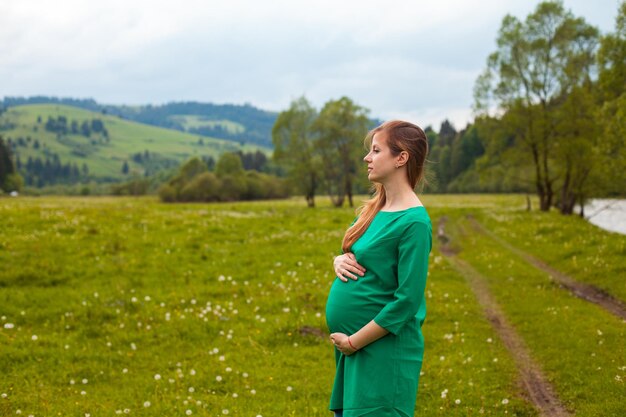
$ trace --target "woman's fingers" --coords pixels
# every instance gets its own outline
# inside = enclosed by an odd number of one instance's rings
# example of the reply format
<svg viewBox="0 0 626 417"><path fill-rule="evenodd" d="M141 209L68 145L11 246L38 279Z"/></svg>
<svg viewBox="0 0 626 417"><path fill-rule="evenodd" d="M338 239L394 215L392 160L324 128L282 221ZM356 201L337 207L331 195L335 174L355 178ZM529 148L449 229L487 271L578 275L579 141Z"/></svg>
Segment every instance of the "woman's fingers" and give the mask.
<svg viewBox="0 0 626 417"><path fill-rule="evenodd" d="M348 280L348 279L344 277L341 273L336 271L336 274L338 278L344 282L347 282Z"/></svg>
<svg viewBox="0 0 626 417"><path fill-rule="evenodd" d="M337 276L344 282L348 282L348 278L355 280L359 279L355 274L363 276L366 269L357 262L354 253L348 252L341 257L337 263L335 271Z"/></svg>
<svg viewBox="0 0 626 417"><path fill-rule="evenodd" d="M365 272L365 268L358 263L354 254L350 252L348 253L347 253L349 260L346 260L346 261L360 270L364 272Z"/></svg>
<svg viewBox="0 0 626 417"><path fill-rule="evenodd" d="M366 269L355 261L348 260L344 263L348 264L346 266L347 270L348 269L363 276Z"/></svg>
<svg viewBox="0 0 626 417"><path fill-rule="evenodd" d="M354 280L357 278L352 274L351 274L347 268L344 268L340 267L336 270L337 274L337 275L343 282L347 282L349 280L345 277L347 276Z"/></svg>

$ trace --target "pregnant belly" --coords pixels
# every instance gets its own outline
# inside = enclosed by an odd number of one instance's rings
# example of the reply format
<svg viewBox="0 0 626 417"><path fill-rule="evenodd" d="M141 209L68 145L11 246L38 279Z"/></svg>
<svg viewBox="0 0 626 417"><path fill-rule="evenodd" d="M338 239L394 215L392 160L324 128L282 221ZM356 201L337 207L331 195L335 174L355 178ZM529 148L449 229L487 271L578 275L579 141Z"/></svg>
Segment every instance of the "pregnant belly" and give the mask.
<svg viewBox="0 0 626 417"><path fill-rule="evenodd" d="M376 296L375 291L372 291L372 284L366 277L362 277L355 281L351 280L344 282L336 278L329 292L326 304L326 320L330 332L340 332L348 334L354 333L373 319L384 306L386 303Z"/></svg>

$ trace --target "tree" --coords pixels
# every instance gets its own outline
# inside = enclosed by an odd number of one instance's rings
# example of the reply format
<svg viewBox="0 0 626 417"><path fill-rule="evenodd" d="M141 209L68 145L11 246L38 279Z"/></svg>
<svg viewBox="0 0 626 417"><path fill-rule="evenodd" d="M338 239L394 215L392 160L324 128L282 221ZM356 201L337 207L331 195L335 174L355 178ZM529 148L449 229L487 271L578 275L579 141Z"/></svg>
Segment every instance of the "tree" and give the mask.
<svg viewBox="0 0 626 417"><path fill-rule="evenodd" d="M129 172L129 166L127 161L124 161L121 172L124 174L128 174Z"/></svg>
<svg viewBox="0 0 626 417"><path fill-rule="evenodd" d="M359 166L363 172L365 165L362 161L363 153L363 140L368 131L369 121L367 116L368 110L355 104L349 97L343 97L338 100L331 100L326 103L315 122L313 128L317 135L315 144L321 155L325 182L332 202L337 207L341 207L347 195L351 208L353 205L352 193Z"/></svg>
<svg viewBox="0 0 626 417"><path fill-rule="evenodd" d="M496 106L516 121L510 131L515 143L514 148L523 154L533 167L535 187L540 200L540 210L548 211L553 204L555 184L559 174L555 167L555 149L558 136L556 129L555 110L573 90L588 81L599 31L565 9L560 1L547 1L539 4L523 23L511 15L504 17L497 40L498 50L489 56L487 68L477 81L475 88L475 110L480 114L488 114L492 97L496 102Z"/></svg>
<svg viewBox="0 0 626 417"><path fill-rule="evenodd" d="M599 145L602 157L601 170L601 177L611 179L606 182L605 188L608 195L624 196L626 192L626 2L621 2L616 20L615 32L608 34L602 38L597 56L599 69L598 86L598 96L601 103L596 115L603 127L602 140Z"/></svg>
<svg viewBox="0 0 626 417"><path fill-rule="evenodd" d="M215 172L218 177L223 177L227 175L242 175L244 171L241 159L236 153L230 152L224 152L220 157L216 165Z"/></svg>
<svg viewBox="0 0 626 417"><path fill-rule="evenodd" d="M442 122L438 136L440 146L452 146L454 140L457 134L457 132L453 125L446 119Z"/></svg>
<svg viewBox="0 0 626 417"><path fill-rule="evenodd" d="M309 207L315 207L315 195L320 183L321 162L318 155L315 151L315 134L313 130L313 125L317 116L317 112L304 96L292 102L289 109L279 114L272 130L272 140L274 147L273 159L278 164L286 169L288 178L296 188L303 193Z"/></svg>
<svg viewBox="0 0 626 417"><path fill-rule="evenodd" d="M8 176L15 172L14 166L12 161L10 149L5 143L2 137L0 135L0 188L4 188L3 186L4 182Z"/></svg>

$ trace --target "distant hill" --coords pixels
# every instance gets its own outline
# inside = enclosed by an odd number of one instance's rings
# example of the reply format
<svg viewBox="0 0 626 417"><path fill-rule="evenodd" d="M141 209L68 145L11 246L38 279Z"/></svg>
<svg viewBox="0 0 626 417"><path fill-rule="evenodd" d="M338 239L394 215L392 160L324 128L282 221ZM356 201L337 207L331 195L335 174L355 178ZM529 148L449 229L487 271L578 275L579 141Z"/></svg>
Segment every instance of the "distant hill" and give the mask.
<svg viewBox="0 0 626 417"><path fill-rule="evenodd" d="M25 97L5 97L0 103L0 107L10 108L16 106L35 104L54 104L71 106L99 113L118 116L125 119L170 129L243 143L251 143L272 148L271 131L278 114L274 112L265 111L248 104L242 105L201 103L197 102L174 102L161 105L128 106L124 105L120 106L101 104L92 99L59 98L43 96Z"/></svg>
<svg viewBox="0 0 626 417"><path fill-rule="evenodd" d="M222 152L231 151L254 152L258 149L268 154L271 149L250 144L242 145L236 142L142 124L113 115L60 104L33 104L27 105L11 106L0 113L0 136L9 143L18 165L18 169L27 181L27 185L37 186L47 184L51 176L69 183L85 180L108 181L119 181L134 175L151 175L161 170L174 167L193 156L217 159ZM226 125L234 131L239 128L233 121ZM184 121L192 126L195 121L192 117ZM82 107L89 105L85 100Z"/></svg>

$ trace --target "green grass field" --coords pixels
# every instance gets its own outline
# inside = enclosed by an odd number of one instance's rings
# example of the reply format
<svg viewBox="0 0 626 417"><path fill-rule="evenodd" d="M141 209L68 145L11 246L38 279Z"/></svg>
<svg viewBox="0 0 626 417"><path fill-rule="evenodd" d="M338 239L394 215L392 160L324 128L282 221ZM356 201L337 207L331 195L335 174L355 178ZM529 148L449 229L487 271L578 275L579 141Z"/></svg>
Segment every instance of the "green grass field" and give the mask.
<svg viewBox="0 0 626 417"><path fill-rule="evenodd" d="M5 198L0 201L0 415L71 416L127 414L149 416L330 416L327 407L334 371L333 349L327 338L324 312L326 296L333 279L332 256L339 254L342 235L354 217L354 208L332 209L327 199L319 198L317 209L307 209L304 199L218 204L161 204L154 198L69 197ZM472 265L484 278L492 293L572 416L624 416L626 322L556 286L551 278L470 225L468 214L511 244L538 257L577 280L595 284L624 300L625 237L604 231L578 218L524 211L525 196L423 196L435 233L442 216L447 216L446 231L460 258ZM428 312L423 329L426 345L415 416L457 416L480 415L539 416L518 385L516 364L490 324L464 276L452 267L435 238L426 293Z"/></svg>
<svg viewBox="0 0 626 417"><path fill-rule="evenodd" d="M13 126L0 132L5 139L10 138L15 141L19 138L31 137L31 142L26 146L19 146L16 152L24 164L29 157L39 157L45 160L46 152L58 154L62 163L77 163L80 168L84 162L88 165L90 176L124 179L121 168L125 160L129 163L130 173L143 174L145 168L131 159L132 155L149 149L153 153L180 163L194 156L211 156L217 159L221 153L228 151L254 152L258 149L268 151L256 145L246 144L242 146L236 142L218 139L151 126L122 119L115 116L105 115L69 106L49 104L17 106L10 108L0 116L0 125ZM110 142L98 141L99 136L94 134L97 144L91 143L91 139L75 134L68 134L57 140L56 134L45 130L45 124L49 117L65 116L69 124L73 119L80 125L84 120L101 119L109 133ZM35 138L40 142L40 149L34 149ZM77 149L85 155L76 155ZM40 115L41 123L36 122Z"/></svg>

